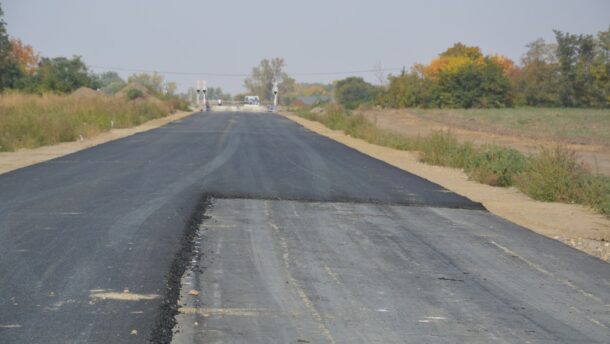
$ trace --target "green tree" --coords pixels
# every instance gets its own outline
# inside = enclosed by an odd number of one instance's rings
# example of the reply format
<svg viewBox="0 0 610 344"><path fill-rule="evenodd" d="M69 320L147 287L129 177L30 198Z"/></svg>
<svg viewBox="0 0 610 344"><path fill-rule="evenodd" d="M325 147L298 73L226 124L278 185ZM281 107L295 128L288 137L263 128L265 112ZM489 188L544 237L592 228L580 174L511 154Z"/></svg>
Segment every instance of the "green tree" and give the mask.
<svg viewBox="0 0 610 344"><path fill-rule="evenodd" d="M53 91L66 93L71 92L81 87L98 88L99 84L94 76L90 74L87 67L78 55L70 59L64 57L48 58L43 58L36 74L28 84L28 88L33 91L42 92Z"/></svg>
<svg viewBox="0 0 610 344"><path fill-rule="evenodd" d="M468 64L464 65L454 72L442 72L439 74L438 85L435 91L437 95L435 98L436 105L440 107L468 108L475 107L500 107L511 106L510 91L511 87L510 80L505 76L501 67L486 57L483 64Z"/></svg>
<svg viewBox="0 0 610 344"><path fill-rule="evenodd" d="M258 66L253 68L251 76L244 80L244 85L250 94L259 96L261 100L270 101L273 99L272 87L274 81L278 82L279 93L280 97L291 93L294 87L295 81L287 75L284 70L286 65L284 59L280 58L274 58L270 60L266 59L261 60Z"/></svg>
<svg viewBox="0 0 610 344"><path fill-rule="evenodd" d="M150 93L157 95L163 94L164 88L164 81L165 83L164 77L156 72L150 74L146 73L142 73L134 74L128 77L128 83L136 82L147 88Z"/></svg>
<svg viewBox="0 0 610 344"><path fill-rule="evenodd" d="M591 88L593 95L593 106L600 107L610 107L610 26L608 30L599 32L597 35L594 61L591 69L591 73L593 77Z"/></svg>
<svg viewBox="0 0 610 344"><path fill-rule="evenodd" d="M398 108L413 107L428 107L431 103L431 96L434 86L432 80L425 78L418 70L416 66L411 71L407 73L403 71L400 76L394 76L390 75L388 78L389 84L387 88L379 93L377 102L384 107Z"/></svg>
<svg viewBox="0 0 610 344"><path fill-rule="evenodd" d="M529 49L523 56L521 61L522 66L513 78L513 85L517 104L521 105L538 106L555 106L559 105L560 72L555 52L558 47L554 44L547 44L541 37L525 46Z"/></svg>
<svg viewBox="0 0 610 344"><path fill-rule="evenodd" d="M0 91L7 88L14 88L17 82L23 75L18 63L13 57L11 53L11 45L3 17L4 14L0 3Z"/></svg>
<svg viewBox="0 0 610 344"><path fill-rule="evenodd" d="M125 87L126 83L118 74L117 72L111 71L107 71L96 76L101 91L107 94L112 95L120 90Z"/></svg>
<svg viewBox="0 0 610 344"><path fill-rule="evenodd" d="M334 96L337 101L348 109L354 109L360 105L374 100L377 94L377 88L360 77L348 77L348 78L334 82Z"/></svg>
<svg viewBox="0 0 610 344"><path fill-rule="evenodd" d="M458 42L444 52L439 55L441 57L466 57L473 61L474 61L484 57L479 47L471 47L467 46L460 42Z"/></svg>

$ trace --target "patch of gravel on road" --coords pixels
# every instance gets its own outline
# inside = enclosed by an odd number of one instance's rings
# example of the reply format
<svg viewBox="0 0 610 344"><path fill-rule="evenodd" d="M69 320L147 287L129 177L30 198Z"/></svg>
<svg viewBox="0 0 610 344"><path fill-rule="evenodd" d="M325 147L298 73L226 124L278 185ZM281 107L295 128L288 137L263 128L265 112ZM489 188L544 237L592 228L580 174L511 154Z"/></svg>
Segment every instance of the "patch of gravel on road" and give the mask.
<svg viewBox="0 0 610 344"><path fill-rule="evenodd" d="M167 276L167 288L162 300L157 319L156 324L152 332L149 342L156 344L167 344L171 343L173 334L173 329L176 324L176 316L179 312L179 307L178 302L180 295L182 277L191 264L191 262L196 253L195 244L195 240L198 234L199 226L206 218L205 211L212 206L212 197L206 194L199 201L188 222L181 240L180 249L175 256Z"/></svg>

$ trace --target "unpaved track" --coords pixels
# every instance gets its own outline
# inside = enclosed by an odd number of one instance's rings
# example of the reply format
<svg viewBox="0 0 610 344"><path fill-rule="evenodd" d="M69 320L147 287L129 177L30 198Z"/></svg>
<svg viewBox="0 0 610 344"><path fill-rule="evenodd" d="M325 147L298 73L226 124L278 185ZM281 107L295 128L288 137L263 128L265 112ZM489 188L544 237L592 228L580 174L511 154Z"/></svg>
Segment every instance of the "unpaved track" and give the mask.
<svg viewBox="0 0 610 344"><path fill-rule="evenodd" d="M195 115L163 127L0 176L0 343L144 343L158 326L160 304L167 293L165 284L191 218L205 218L194 212L204 194L214 196L196 248L203 253L195 269L186 274L194 278L183 288L184 314L178 316L181 340L189 342L201 338L231 342L410 342L458 342L471 339L481 342L609 342L610 265L506 222L482 210L480 205L414 176L313 133L284 118L269 114L216 113ZM198 290L198 299L187 292Z"/></svg>

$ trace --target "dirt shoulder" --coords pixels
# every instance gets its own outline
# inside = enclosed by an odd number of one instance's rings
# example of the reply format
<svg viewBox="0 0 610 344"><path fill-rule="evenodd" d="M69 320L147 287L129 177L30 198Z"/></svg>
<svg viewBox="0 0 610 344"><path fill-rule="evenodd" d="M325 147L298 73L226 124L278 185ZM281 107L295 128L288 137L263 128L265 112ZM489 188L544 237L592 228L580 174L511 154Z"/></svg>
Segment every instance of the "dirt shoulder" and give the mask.
<svg viewBox="0 0 610 344"><path fill-rule="evenodd" d="M438 184L452 191L467 197L474 201L482 203L489 211L514 223L530 229L538 233L563 242L582 251L610 262L610 219L603 216L584 206L571 204L541 202L533 200L514 188L501 188L482 184L469 180L465 173L457 169L429 165L419 162L416 153L397 150L368 143L362 140L347 136L343 132L331 130L320 123L312 121L290 114L281 114L286 117L317 133L353 148L363 153Z"/></svg>
<svg viewBox="0 0 610 344"><path fill-rule="evenodd" d="M410 136L424 136L433 131L448 130L461 141L469 141L479 145L486 144L492 144L514 148L526 154L538 152L541 146L551 146L558 143L545 138L537 138L525 136L517 136L498 132L486 131L483 126L478 130L468 129L468 123L457 124L455 118L450 116L437 116L436 120L425 119L406 110L382 109L384 110L370 110L358 112L381 128ZM603 174L610 175L610 147L598 144L565 144L568 148L575 151L578 158L592 170Z"/></svg>
<svg viewBox="0 0 610 344"><path fill-rule="evenodd" d="M114 140L126 137L131 135L160 127L166 124L183 118L194 113L181 111L162 118L155 119L135 127L122 129L114 129L110 131L101 133L91 138L86 139L82 141L68 142L55 145L41 147L33 149L22 149L12 152L0 152L0 174L45 161L69 154L101 144Z"/></svg>

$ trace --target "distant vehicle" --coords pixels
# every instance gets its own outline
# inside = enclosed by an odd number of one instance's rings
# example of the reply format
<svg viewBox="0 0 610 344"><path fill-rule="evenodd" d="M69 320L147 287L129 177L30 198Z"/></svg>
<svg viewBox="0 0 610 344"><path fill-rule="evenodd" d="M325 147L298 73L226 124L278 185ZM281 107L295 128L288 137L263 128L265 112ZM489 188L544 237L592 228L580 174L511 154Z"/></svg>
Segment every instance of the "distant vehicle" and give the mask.
<svg viewBox="0 0 610 344"><path fill-rule="evenodd" d="M244 99L244 104L249 105L260 105L260 100L258 96L246 96Z"/></svg>

